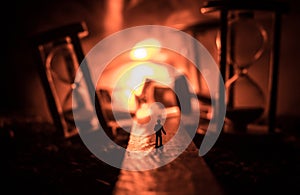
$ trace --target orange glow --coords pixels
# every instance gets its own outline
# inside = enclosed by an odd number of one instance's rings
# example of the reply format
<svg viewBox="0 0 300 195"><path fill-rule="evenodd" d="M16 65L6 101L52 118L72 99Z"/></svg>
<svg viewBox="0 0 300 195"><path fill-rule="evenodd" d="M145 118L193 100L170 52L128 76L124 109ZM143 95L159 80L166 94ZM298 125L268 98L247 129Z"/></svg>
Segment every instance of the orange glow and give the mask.
<svg viewBox="0 0 300 195"><path fill-rule="evenodd" d="M134 50L133 51L133 55L134 59L146 59L148 54L147 55L147 50L144 48L138 48Z"/></svg>
<svg viewBox="0 0 300 195"><path fill-rule="evenodd" d="M172 87L174 84L174 79L181 74L186 75L192 81L191 86L197 90L198 79L195 69L186 58L175 52L161 47L160 42L153 38L149 38L139 42L136 44L129 50L121 54L111 61L108 65L98 81L97 88L102 89L108 89L110 92L113 109L122 112L128 112L136 115L143 116L142 111L138 115L137 112L141 108L141 104L145 102L150 105L155 102L154 93L154 89L155 85L162 85Z"/></svg>
<svg viewBox="0 0 300 195"><path fill-rule="evenodd" d="M140 109L138 109L138 111L136 113L136 118L137 118L139 123L145 123L149 122L151 118L150 117L152 113L151 114L151 109L146 105L148 104L142 104Z"/></svg>
<svg viewBox="0 0 300 195"><path fill-rule="evenodd" d="M161 45L160 46L160 42L155 39L149 38L138 43L134 46L130 53L130 58L133 60L149 60L159 53Z"/></svg>
<svg viewBox="0 0 300 195"><path fill-rule="evenodd" d="M140 96L143 92L151 95L151 91L146 91L145 87L145 83L147 79L155 80L157 82L162 83L167 85L171 83L171 77L169 71L166 66L160 65L155 63L147 62L142 62L138 63L130 63L129 67L120 75L115 87L119 90L115 90L113 97L114 100L118 102L118 107L128 109L129 111L133 111L137 109L136 96ZM147 97L151 100L153 97Z"/></svg>

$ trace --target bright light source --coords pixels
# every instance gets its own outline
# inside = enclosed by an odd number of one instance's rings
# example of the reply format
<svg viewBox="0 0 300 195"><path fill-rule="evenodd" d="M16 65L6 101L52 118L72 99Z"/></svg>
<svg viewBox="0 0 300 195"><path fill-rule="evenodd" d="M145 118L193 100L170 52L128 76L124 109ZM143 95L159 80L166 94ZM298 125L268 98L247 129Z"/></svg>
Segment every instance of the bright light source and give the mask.
<svg viewBox="0 0 300 195"><path fill-rule="evenodd" d="M150 62L132 62L128 64L128 66L119 76L117 79L117 83L114 85L117 90L113 93L113 101L118 102L118 108L125 109L132 111L136 111L137 106L136 101L136 96L140 96L143 92L144 87L146 79L154 80L157 82L162 83L168 85L172 82L172 78L167 67L163 65ZM144 115L141 112L140 115Z"/></svg>
<svg viewBox="0 0 300 195"><path fill-rule="evenodd" d="M148 60L152 58L157 54L159 53L161 46L160 42L158 40L151 38L149 38L137 43L132 49L130 53L130 56L132 60Z"/></svg>
<svg viewBox="0 0 300 195"><path fill-rule="evenodd" d="M144 48L136 48L138 49L134 49L133 54L134 58L137 59L143 60L144 59L147 57L147 50Z"/></svg>
<svg viewBox="0 0 300 195"><path fill-rule="evenodd" d="M144 119L151 116L151 109L146 105L148 104L142 104L140 109L137 110L136 115L137 119Z"/></svg>

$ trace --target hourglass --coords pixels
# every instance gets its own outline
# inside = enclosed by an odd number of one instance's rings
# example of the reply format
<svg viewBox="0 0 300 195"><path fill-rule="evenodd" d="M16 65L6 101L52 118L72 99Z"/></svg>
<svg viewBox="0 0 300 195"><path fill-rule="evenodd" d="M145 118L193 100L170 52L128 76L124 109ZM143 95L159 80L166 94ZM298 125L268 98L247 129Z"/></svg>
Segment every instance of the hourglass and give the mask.
<svg viewBox="0 0 300 195"><path fill-rule="evenodd" d="M265 97L263 92L259 85L249 76L248 69L260 58L264 51L267 41L267 35L266 31L254 18L253 12L249 11L234 11L229 17L227 39L228 43L227 54L228 63L233 69L234 75L226 81L225 85L226 89L226 100L227 110L226 116L232 129L236 131L245 131L248 124L253 122L257 119L261 117L265 110Z"/></svg>
<svg viewBox="0 0 300 195"><path fill-rule="evenodd" d="M289 6L286 2L272 1L257 1L247 0L243 1L225 0L206 0L200 11L204 14L213 18L218 18L219 22L219 26L217 30L219 33L217 44L218 56L220 71L226 85L226 93L227 114L226 121L233 129L246 130L249 124L260 118L264 114L266 119L265 124L269 133L274 133L276 129L278 78L280 58L281 26L282 15L289 11ZM267 80L260 82L259 84L267 84L265 98L259 86L254 80L253 75L249 74L254 69L254 65L258 65L257 61L265 51L264 57L268 62L268 72L264 71ZM267 28L268 36L263 26ZM220 104L224 103L220 97ZM266 52L266 45L268 45L268 51ZM263 25L259 23L258 21L262 21Z"/></svg>
<svg viewBox="0 0 300 195"><path fill-rule="evenodd" d="M38 66L39 73L43 86L45 92L50 113L51 113L53 122L57 129L58 134L66 137L70 137L77 134L78 130L74 122L74 118L75 114L80 115L80 120L84 122L85 126L90 129L96 129L98 126L97 119L93 115L94 108L92 104L94 99L99 100L97 94L93 95L95 92L89 71L82 68L78 71L80 64L84 60L84 55L80 39L88 35L88 31L85 22L81 22L79 23L74 23L59 27L37 34L32 37L32 45L34 48L35 59ZM104 120L99 116L100 122ZM75 78L76 73L79 76ZM98 100L94 103L97 104Z"/></svg>

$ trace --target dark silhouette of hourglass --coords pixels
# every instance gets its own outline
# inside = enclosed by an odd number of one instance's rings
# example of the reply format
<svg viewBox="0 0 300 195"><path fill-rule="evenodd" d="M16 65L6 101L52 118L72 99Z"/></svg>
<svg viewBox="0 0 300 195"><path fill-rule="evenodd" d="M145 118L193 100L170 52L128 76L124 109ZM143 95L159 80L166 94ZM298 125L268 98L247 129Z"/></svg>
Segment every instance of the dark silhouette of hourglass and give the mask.
<svg viewBox="0 0 300 195"><path fill-rule="evenodd" d="M248 69L253 65L255 61L259 59L264 51L267 40L267 34L265 30L254 18L253 12L247 11L237 11L232 13L230 20L229 18L228 39L228 54L227 58L234 71L234 75L230 78L229 78L225 84L226 90L226 102L227 106L226 117L230 121L233 130L238 131L246 131L248 124L253 122L257 119L261 117L265 109L265 96L259 85L249 76Z"/></svg>

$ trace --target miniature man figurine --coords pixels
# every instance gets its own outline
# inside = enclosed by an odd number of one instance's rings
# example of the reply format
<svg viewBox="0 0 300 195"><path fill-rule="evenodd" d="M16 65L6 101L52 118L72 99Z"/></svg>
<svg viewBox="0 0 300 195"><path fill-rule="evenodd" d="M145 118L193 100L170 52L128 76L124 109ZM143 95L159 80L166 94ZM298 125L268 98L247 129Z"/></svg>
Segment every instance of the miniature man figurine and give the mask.
<svg viewBox="0 0 300 195"><path fill-rule="evenodd" d="M161 125L161 122L159 118L157 121L157 123L154 128L154 129L156 132L156 142L155 147L157 148L163 145L162 142L162 131L166 136L166 133L163 127L163 125ZM158 143L159 141L159 145Z"/></svg>

